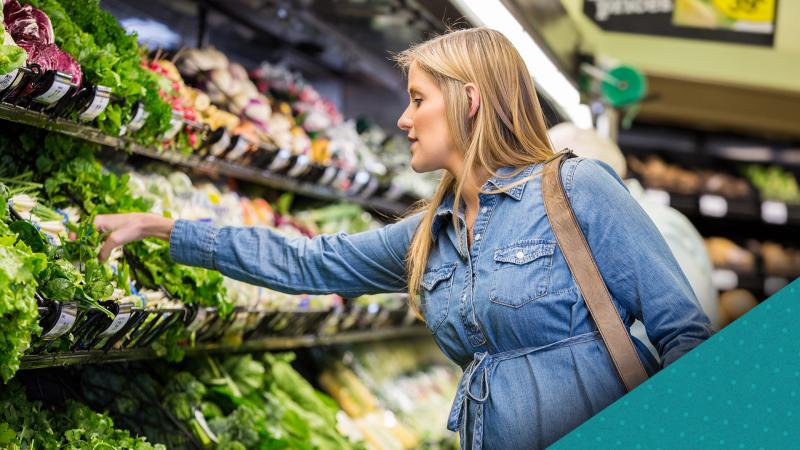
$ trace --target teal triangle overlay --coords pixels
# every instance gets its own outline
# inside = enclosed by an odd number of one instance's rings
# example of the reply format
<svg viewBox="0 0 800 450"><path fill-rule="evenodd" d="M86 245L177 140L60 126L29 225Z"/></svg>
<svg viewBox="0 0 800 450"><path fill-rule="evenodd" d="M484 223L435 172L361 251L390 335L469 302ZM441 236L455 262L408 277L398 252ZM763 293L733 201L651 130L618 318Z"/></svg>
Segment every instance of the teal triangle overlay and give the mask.
<svg viewBox="0 0 800 450"><path fill-rule="evenodd" d="M707 449L777 449L800 448L800 278L728 326L555 443L551 448L558 450L616 448L653 450L698 448Z"/></svg>

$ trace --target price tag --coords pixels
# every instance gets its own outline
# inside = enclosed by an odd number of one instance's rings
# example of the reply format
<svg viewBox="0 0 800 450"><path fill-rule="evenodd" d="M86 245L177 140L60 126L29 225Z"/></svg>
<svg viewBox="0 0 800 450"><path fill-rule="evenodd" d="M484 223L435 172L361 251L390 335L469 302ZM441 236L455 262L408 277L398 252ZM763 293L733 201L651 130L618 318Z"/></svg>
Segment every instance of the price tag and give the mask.
<svg viewBox="0 0 800 450"><path fill-rule="evenodd" d="M776 277L772 276L770 277L766 277L764 284L764 288L765 294L769 296L777 292L782 289L788 284L788 279L781 277Z"/></svg>
<svg viewBox="0 0 800 450"><path fill-rule="evenodd" d="M361 190L368 182L370 178L370 176L368 172L362 170L357 172L353 179L353 182L350 187L350 191L354 194Z"/></svg>
<svg viewBox="0 0 800 450"><path fill-rule="evenodd" d="M59 72L54 79L53 83L47 91L33 99L37 102L50 105L60 100L69 90L71 86L71 76L63 74Z"/></svg>
<svg viewBox="0 0 800 450"><path fill-rule="evenodd" d="M268 169L272 171L277 171L282 169L287 166L292 155L291 151L287 149L281 149L270 164Z"/></svg>
<svg viewBox="0 0 800 450"><path fill-rule="evenodd" d="M345 190L349 187L351 174L348 170L341 169L333 182L333 187L339 189Z"/></svg>
<svg viewBox="0 0 800 450"><path fill-rule="evenodd" d="M645 195L647 199L655 203L665 206L670 206L670 194L665 191L657 189L645 189Z"/></svg>
<svg viewBox="0 0 800 450"><path fill-rule="evenodd" d="M292 177L296 177L300 176L305 173L308 167L309 162L310 162L309 158L305 155L300 155L297 159L296 163L288 173L288 175Z"/></svg>
<svg viewBox="0 0 800 450"><path fill-rule="evenodd" d="M98 86L95 91L95 94L90 104L79 116L80 119L84 121L89 121L93 120L106 109L110 101L111 88L103 86Z"/></svg>
<svg viewBox="0 0 800 450"><path fill-rule="evenodd" d="M788 210L786 204L782 202L770 201L764 201L761 205L761 209L762 219L767 223L782 225L787 223L788 217Z"/></svg>
<svg viewBox="0 0 800 450"><path fill-rule="evenodd" d="M183 112L173 111L172 118L170 122L170 127L165 133L163 137L164 140L169 140L175 137L179 131L183 128L184 124L183 119Z"/></svg>
<svg viewBox="0 0 800 450"><path fill-rule="evenodd" d="M236 160L245 154L250 144L250 143L246 137L242 135L238 135L236 138L236 143L232 149L225 155L225 159L230 160Z"/></svg>
<svg viewBox="0 0 800 450"><path fill-rule="evenodd" d="M90 103L79 115L79 119L85 121L89 121L93 120L106 109L110 101L111 89L104 86L99 86L94 90L94 95Z"/></svg>
<svg viewBox="0 0 800 450"><path fill-rule="evenodd" d="M0 76L0 91L4 90L12 86L15 82L19 73L19 69L15 69L15 70L11 72L4 75Z"/></svg>
<svg viewBox="0 0 800 450"><path fill-rule="evenodd" d="M222 135L220 139L210 147L210 154L215 157L218 157L225 152L225 151L229 146L231 142L231 138L226 129Z"/></svg>
<svg viewBox="0 0 800 450"><path fill-rule="evenodd" d="M369 182L369 183L365 189L364 189L360 195L362 197L367 198L373 195L378 188L379 188L380 184L377 179L377 178L372 177Z"/></svg>
<svg viewBox="0 0 800 450"><path fill-rule="evenodd" d="M734 289L738 287L738 277L736 273L730 270L724 269L715 269L712 274L712 281L714 285L718 290L725 291Z"/></svg>
<svg viewBox="0 0 800 450"><path fill-rule="evenodd" d="M717 195L702 195L699 200L699 206L701 214L712 217L723 217L727 214L728 208L726 199Z"/></svg>
<svg viewBox="0 0 800 450"><path fill-rule="evenodd" d="M145 111L142 104L138 104L134 116L130 122L127 126L128 130L132 131L136 131L140 129L144 126L146 120L149 115L149 113Z"/></svg>
<svg viewBox="0 0 800 450"><path fill-rule="evenodd" d="M55 324L46 332L40 337L44 340L54 340L69 332L72 328L76 320L78 312L77 304L74 302L65 302L60 305L60 314Z"/></svg>
<svg viewBox="0 0 800 450"><path fill-rule="evenodd" d="M389 200L396 201L403 195L404 191L402 187L396 183L392 182L388 190L384 195L385 198Z"/></svg>
<svg viewBox="0 0 800 450"><path fill-rule="evenodd" d="M208 316L208 311L204 308L200 308L197 312L196 316L187 328L188 333L192 333L200 329L205 323Z"/></svg>
<svg viewBox="0 0 800 450"><path fill-rule="evenodd" d="M338 169L334 166L327 166L321 178L319 179L318 184L323 185L328 185L333 181L335 177Z"/></svg>
<svg viewBox="0 0 800 450"><path fill-rule="evenodd" d="M121 303L119 306L119 311L110 324L99 336L103 338L110 337L114 335L122 329L128 322L132 314L132 303Z"/></svg>

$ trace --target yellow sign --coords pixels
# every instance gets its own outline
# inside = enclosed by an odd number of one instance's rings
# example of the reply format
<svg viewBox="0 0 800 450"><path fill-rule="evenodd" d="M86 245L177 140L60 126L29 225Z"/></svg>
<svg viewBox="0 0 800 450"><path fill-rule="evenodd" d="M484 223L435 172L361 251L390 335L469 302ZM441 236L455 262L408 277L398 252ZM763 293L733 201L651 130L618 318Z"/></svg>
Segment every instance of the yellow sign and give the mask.
<svg viewBox="0 0 800 450"><path fill-rule="evenodd" d="M775 17L775 12L776 0L712 0L718 10L730 18L734 20L753 22L772 23Z"/></svg>

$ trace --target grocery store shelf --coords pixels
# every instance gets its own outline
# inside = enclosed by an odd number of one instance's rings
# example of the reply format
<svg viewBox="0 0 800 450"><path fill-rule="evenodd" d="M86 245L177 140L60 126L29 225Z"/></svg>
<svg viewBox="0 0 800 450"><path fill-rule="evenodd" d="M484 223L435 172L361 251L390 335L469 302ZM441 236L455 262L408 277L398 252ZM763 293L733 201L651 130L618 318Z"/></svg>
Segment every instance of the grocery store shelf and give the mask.
<svg viewBox="0 0 800 450"><path fill-rule="evenodd" d="M718 195L702 194L687 195L673 193L658 189L651 189L647 188L645 193L649 198L658 203L675 208L688 216L700 216L726 220L730 219L755 222L760 222L773 225L800 225L800 206L787 204L782 202L768 201L761 201L753 199L730 199Z"/></svg>
<svg viewBox="0 0 800 450"><path fill-rule="evenodd" d="M278 350L287 350L300 348L375 341L411 337L422 337L430 334L424 326L409 326L378 330L347 332L329 335L310 335L295 337L268 337L245 342L240 345L210 344L203 344L185 349L187 355L222 353L226 354ZM81 351L43 355L27 355L22 358L20 369L24 370L85 364L95 364L153 359L158 357L155 351L150 348L127 350L113 350L105 351L99 350Z"/></svg>
<svg viewBox="0 0 800 450"><path fill-rule="evenodd" d="M0 120L4 120L36 127L75 137L112 148L126 151L175 166L209 175L220 175L318 199L330 201L344 201L356 204L391 215L399 216L406 212L410 205L404 202L380 197L368 197L357 195L349 195L345 192L329 187L301 181L294 178L225 161L207 161L191 155L185 155L170 151L163 151L137 144L125 138L106 135L95 128L60 118L52 119L42 113L0 102Z"/></svg>

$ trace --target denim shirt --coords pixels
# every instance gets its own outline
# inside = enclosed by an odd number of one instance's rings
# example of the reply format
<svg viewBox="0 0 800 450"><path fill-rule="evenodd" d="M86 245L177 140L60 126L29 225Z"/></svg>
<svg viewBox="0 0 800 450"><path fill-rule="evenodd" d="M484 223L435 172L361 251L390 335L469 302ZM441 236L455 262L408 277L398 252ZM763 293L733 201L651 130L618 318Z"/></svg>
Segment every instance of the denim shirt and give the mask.
<svg viewBox="0 0 800 450"><path fill-rule="evenodd" d="M473 227L473 243L468 247L463 212L458 219L459 235L453 225L453 195L439 205L432 226L433 244L421 284L420 301L426 324L442 351L465 370L447 427L461 433L462 448L516 449L545 447L626 393L553 234L545 212L541 190L541 163L521 169L503 168L482 187L489 192L528 179L502 193L479 194L479 209ZM686 278L658 230L609 166L595 160L574 158L563 163L561 177L568 196L619 314L627 328L639 318L660 355L660 365L637 338L633 340L644 366L651 375L701 343L713 333ZM404 258L421 216L415 215L380 229L351 235L343 233L306 238L288 238L270 229L217 227L201 222L177 221L170 237L170 252L174 261L215 269L230 277L289 293L337 293L345 297L382 292L405 292L407 284Z"/></svg>

